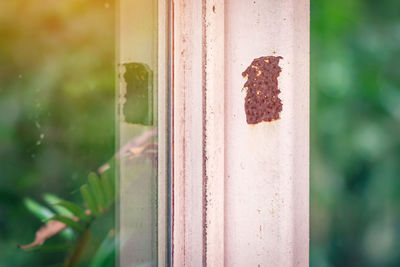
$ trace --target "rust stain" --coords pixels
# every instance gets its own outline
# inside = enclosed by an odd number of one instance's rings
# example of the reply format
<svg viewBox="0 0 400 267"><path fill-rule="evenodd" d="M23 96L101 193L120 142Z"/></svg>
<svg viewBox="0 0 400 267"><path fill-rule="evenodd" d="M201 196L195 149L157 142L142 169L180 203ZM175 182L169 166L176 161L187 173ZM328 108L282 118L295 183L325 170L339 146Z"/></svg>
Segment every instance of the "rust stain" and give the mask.
<svg viewBox="0 0 400 267"><path fill-rule="evenodd" d="M280 119L279 115L282 110L282 104L281 100L278 96L280 92L278 88L278 78L281 71L279 64L280 59L284 59L280 56L268 56L254 59L250 66L242 73L243 77L247 78L244 88L247 92L244 105L246 114L246 119L248 124L256 124L262 122L270 122Z"/></svg>

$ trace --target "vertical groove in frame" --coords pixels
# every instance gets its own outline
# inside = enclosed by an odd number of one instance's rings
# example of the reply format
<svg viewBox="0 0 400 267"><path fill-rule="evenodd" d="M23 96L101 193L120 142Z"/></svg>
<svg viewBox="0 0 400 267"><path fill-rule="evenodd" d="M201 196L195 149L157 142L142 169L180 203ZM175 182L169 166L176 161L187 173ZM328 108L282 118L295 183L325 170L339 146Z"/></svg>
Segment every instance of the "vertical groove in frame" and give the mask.
<svg viewBox="0 0 400 267"><path fill-rule="evenodd" d="M170 38L169 42L170 48L169 47L170 59L169 57L170 65L170 91L169 95L170 107L170 146L170 164L171 162L170 171L170 202L171 200L170 207L170 248L171 250L169 254L171 266L174 266L174 219L175 215L174 206L174 148L174 89L175 85L174 83L175 69L174 65L175 59L174 54L174 42L175 28L174 24L175 18L175 0L170 0Z"/></svg>
<svg viewBox="0 0 400 267"><path fill-rule="evenodd" d="M172 42L172 127L172 187L171 220L172 242L171 246L172 264L176 266L223 266L223 242L224 156L224 84L223 79L224 57L223 53L224 33L224 0L174 0L173 5L173 15Z"/></svg>
<svg viewBox="0 0 400 267"><path fill-rule="evenodd" d="M202 216L202 232L203 236L202 241L202 248L203 254L202 256L203 266L207 266L207 184L208 180L206 168L206 124L206 112L207 114L206 105L206 88L207 84L206 82L207 74L205 66L206 66L207 58L206 40L207 35L206 28L206 0L202 1L202 30L202 92L202 126L203 124L202 133L202 154L203 178L202 185L203 183L202 192L202 205L203 209Z"/></svg>
<svg viewBox="0 0 400 267"><path fill-rule="evenodd" d="M174 8L173 4L173 0L167 0L168 18L168 27L167 29L168 33L168 37L167 41L168 45L168 88L168 119L167 117L168 123L167 135L168 141L168 157L167 161L168 167L168 205L167 209L168 223L167 258L168 266L173 266L173 199L173 134L173 39L174 30L173 23L174 17L173 12Z"/></svg>
<svg viewBox="0 0 400 267"><path fill-rule="evenodd" d="M202 266L203 214L203 177L202 146L203 138L202 133L203 129L202 86L203 67L202 50L202 31L203 23L202 12L202 0L175 0L174 43L174 63L174 116L175 120L174 131L174 189L174 258L174 265L179 266Z"/></svg>
<svg viewBox="0 0 400 267"><path fill-rule="evenodd" d="M181 201L183 201L183 207L181 216L183 217L183 229L180 229L184 232L183 239L183 245L182 249L183 257L182 255L183 262L183 266L186 266L186 250L187 244L186 235L187 231L186 224L186 209L187 211L186 202L187 197L186 192L186 173L186 136L187 116L187 112L186 107L187 101L186 94L187 94L185 86L186 86L186 63L184 59L183 65L182 83L184 88L181 93L183 105L182 106L183 110L182 114L183 118L182 131L183 132L182 139L182 163L183 161L182 168L182 196ZM186 6L182 0L182 14L186 14ZM187 48L183 44L183 52ZM181 54L183 58L185 58L185 54Z"/></svg>
<svg viewBox="0 0 400 267"><path fill-rule="evenodd" d="M204 0L202 9L203 15L203 97L203 202L204 216L203 220L203 266L224 266L224 181L225 177L224 170L224 139L225 131L224 126L225 100L224 69L225 65L224 52L224 19L225 15L224 0Z"/></svg>
<svg viewBox="0 0 400 267"><path fill-rule="evenodd" d="M184 266L187 262L187 260L188 239L190 239L191 227L187 227L190 217L185 212L190 210L187 206L191 207L192 203L189 197L188 192L193 181L190 174L191 169L189 163L191 128L191 110L188 105L190 99L188 97L193 89L193 85L191 77L192 56L193 54L191 44L192 35L191 32L191 9L193 5L193 1L175 0L173 10L174 17L173 20L173 67L173 92L172 106L173 112L173 177L173 186L172 190L173 194L173 201L172 205L173 213L173 231L172 235L173 249L173 266Z"/></svg>
<svg viewBox="0 0 400 267"><path fill-rule="evenodd" d="M174 21L175 20L174 13L175 6L174 5L174 0L169 0L169 28L170 32L169 37L169 96L169 140L170 149L169 158L169 201L170 199L169 208L169 248L170 250L168 254L170 266L174 266L174 214L175 216L174 207L174 157L174 141L173 143L174 135L174 71L174 36L175 32Z"/></svg>

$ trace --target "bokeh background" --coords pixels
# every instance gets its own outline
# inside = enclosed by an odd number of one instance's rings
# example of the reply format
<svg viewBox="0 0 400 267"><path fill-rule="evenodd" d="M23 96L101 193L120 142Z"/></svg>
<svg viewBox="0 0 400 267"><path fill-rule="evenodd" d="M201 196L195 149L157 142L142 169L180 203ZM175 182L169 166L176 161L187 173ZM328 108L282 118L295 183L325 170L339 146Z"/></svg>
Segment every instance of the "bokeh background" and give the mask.
<svg viewBox="0 0 400 267"><path fill-rule="evenodd" d="M106 162L114 153L114 90L115 18L113 1L82 0L0 1L0 266L59 266L65 256L65 252L22 252L15 245L31 242L41 222L29 212L23 204L23 198L29 197L40 202L44 192L50 192L72 201L81 202L77 189L87 180L87 174ZM400 266L400 63L400 0L311 0L311 238L310 265L319 267L340 266ZM102 223L93 232L90 245L82 260L82 266L86 266L99 243L106 234L107 223ZM63 241L56 236L51 242Z"/></svg>
<svg viewBox="0 0 400 267"><path fill-rule="evenodd" d="M311 0L311 170L311 249L310 254L311 266L321 267L330 266L400 266L400 63L400 1L396 0L377 1L373 0Z"/></svg>
<svg viewBox="0 0 400 267"><path fill-rule="evenodd" d="M28 197L44 205L42 195L48 191L65 199L82 204L78 188L87 181L88 173L95 170L112 157L114 152L115 80L115 18L114 1L82 0L14 0L0 2L0 266L61 266L66 252L25 252L17 249L16 244L27 244L33 241L37 230L43 223L25 208L23 199ZM94 253L112 225L112 215L93 226L90 242L82 259L81 266L87 266ZM62 237L56 236L45 243L53 244L65 242Z"/></svg>

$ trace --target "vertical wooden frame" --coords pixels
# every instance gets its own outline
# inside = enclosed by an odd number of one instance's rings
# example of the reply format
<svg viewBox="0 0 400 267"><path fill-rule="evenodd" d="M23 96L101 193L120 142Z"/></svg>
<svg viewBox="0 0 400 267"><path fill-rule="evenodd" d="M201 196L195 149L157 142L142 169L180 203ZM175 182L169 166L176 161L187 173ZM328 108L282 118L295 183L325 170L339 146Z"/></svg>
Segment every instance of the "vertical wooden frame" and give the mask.
<svg viewBox="0 0 400 267"><path fill-rule="evenodd" d="M203 223L204 231L203 236L204 256L205 256L203 264L210 266L224 266L224 210L225 150L224 148L225 142L225 63L224 46L225 4L223 0L209 0L203 2L203 34L203 117L203 176L204 186L203 190L204 198L203 207L204 211Z"/></svg>
<svg viewBox="0 0 400 267"><path fill-rule="evenodd" d="M172 111L172 150L171 257L173 266L308 266L308 228L309 116L309 0L225 0L173 0L172 5L171 75ZM245 92L242 88L245 81L241 74L250 64L252 60L262 56L282 56L281 64L282 71L278 79L283 107L280 120L252 125L247 125L244 109Z"/></svg>
<svg viewBox="0 0 400 267"><path fill-rule="evenodd" d="M223 51L224 31L224 1L173 1L173 125L173 179L172 258L174 266L200 266L204 265L217 266L223 265L223 245L224 233L223 229L224 171L224 78L224 55L219 52Z"/></svg>
<svg viewBox="0 0 400 267"><path fill-rule="evenodd" d="M261 1L239 0L230 0L226 2L225 49L226 82L225 139L225 165L226 169L225 192L225 265L230 266L308 266L308 242L309 238L308 221L309 119L309 0L267 0ZM247 125L243 105L246 92L242 89L245 79L240 75L254 59L262 56L282 56L280 63L282 70L278 79L283 108L279 120L268 123L260 123L256 125Z"/></svg>
<svg viewBox="0 0 400 267"><path fill-rule="evenodd" d="M172 47L173 51L172 90L172 98L173 120L172 124L173 138L173 150L172 197L172 262L174 266L201 266L203 261L203 164L202 160L203 156L203 67L202 27L203 23L202 10L202 1L180 1L173 1L173 26Z"/></svg>

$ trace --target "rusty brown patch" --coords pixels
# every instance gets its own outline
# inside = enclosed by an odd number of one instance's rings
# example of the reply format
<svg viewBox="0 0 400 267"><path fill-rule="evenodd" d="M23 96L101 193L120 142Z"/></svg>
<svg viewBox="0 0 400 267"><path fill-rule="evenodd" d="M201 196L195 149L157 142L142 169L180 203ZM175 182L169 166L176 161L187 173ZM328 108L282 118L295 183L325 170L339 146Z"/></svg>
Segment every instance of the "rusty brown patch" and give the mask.
<svg viewBox="0 0 400 267"><path fill-rule="evenodd" d="M281 71L279 64L279 60L284 58L278 56L270 56L266 57L262 57L254 59L250 66L242 73L243 77L247 78L247 82L244 84L244 88L247 92L244 105L246 114L246 119L248 124L256 124L262 122L270 122L279 119L279 115L282 110L282 104L281 100L278 96L280 92L278 88L278 77Z"/></svg>

